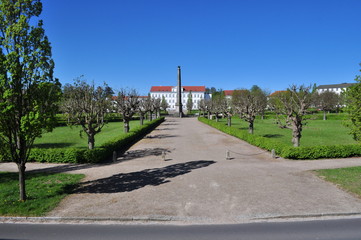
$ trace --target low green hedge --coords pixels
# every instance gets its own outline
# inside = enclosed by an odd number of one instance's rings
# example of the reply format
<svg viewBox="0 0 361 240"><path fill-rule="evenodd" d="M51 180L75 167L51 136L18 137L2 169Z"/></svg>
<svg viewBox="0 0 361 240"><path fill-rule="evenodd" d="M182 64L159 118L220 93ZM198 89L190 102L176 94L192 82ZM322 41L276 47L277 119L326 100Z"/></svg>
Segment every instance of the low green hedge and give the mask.
<svg viewBox="0 0 361 240"><path fill-rule="evenodd" d="M98 163L105 160L111 158L113 151L125 151L132 145L151 131L164 121L164 117L160 118L146 123L142 126L133 129L127 134L116 138L111 140L92 150L87 149L73 148L33 148L30 154L29 161L39 162L58 163Z"/></svg>
<svg viewBox="0 0 361 240"><path fill-rule="evenodd" d="M274 149L276 154L284 158L293 159L309 159L332 158L343 158L350 157L361 156L361 144L340 145L336 145L304 147L295 147L289 146L279 142L276 140L250 134L247 131L229 127L223 123L217 122L199 116L198 120L215 128L223 132L243 140L251 144L264 149L270 151Z"/></svg>

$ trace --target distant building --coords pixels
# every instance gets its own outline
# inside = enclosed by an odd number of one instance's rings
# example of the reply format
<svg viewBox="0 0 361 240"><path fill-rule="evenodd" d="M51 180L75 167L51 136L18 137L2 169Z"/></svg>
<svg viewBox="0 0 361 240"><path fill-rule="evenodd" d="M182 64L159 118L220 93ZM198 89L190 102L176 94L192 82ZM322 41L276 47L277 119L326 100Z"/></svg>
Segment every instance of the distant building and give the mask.
<svg viewBox="0 0 361 240"><path fill-rule="evenodd" d="M150 92L150 97L154 98L158 98L162 100L163 96L170 107L166 110L174 111L176 110L177 96L177 86L152 86ZM193 109L198 109L200 100L205 99L210 99L212 94L208 94L207 95L205 86L181 86L183 110L184 109L186 109L186 106L190 92L191 92L192 96L193 105Z"/></svg>
<svg viewBox="0 0 361 240"><path fill-rule="evenodd" d="M223 93L224 91L224 95L227 99L231 99L233 94L234 90L224 90Z"/></svg>
<svg viewBox="0 0 361 240"><path fill-rule="evenodd" d="M338 94L341 94L342 92L342 90L346 90L346 89L356 83L343 83L341 84L337 84L323 85L319 85L316 89L318 93L321 93L327 91L334 92Z"/></svg>

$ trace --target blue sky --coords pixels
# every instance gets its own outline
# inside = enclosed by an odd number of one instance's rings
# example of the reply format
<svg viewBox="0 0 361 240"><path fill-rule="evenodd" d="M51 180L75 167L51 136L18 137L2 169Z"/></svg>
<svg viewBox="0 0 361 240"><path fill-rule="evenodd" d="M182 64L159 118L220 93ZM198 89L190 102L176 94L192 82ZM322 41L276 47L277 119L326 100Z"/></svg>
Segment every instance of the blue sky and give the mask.
<svg viewBox="0 0 361 240"><path fill-rule="evenodd" d="M163 86L176 85L178 64L182 67L182 80L184 85L202 85L230 90L238 88L249 88L253 85L272 91L285 89L292 84L333 84L354 81L355 75L359 74L359 65L361 61L360 0L181 0L43 0L43 12L41 16L53 49L53 58L56 64L55 75L63 84L72 82L74 78L84 74L89 82L93 81L97 84L107 83L115 89L126 88L135 88L142 94L147 94L152 86Z"/></svg>

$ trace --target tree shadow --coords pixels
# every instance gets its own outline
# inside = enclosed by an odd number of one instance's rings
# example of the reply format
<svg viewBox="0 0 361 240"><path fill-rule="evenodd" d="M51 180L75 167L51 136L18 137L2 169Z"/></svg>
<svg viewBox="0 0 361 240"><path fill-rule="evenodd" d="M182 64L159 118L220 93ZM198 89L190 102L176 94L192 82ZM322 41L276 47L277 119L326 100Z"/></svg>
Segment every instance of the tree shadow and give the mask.
<svg viewBox="0 0 361 240"><path fill-rule="evenodd" d="M170 182L169 178L175 178L175 177L189 173L195 169L203 168L215 163L215 161L209 161L201 160L199 161L193 161L171 165L163 168L149 169L137 172L116 174L110 177L100 179L91 181L84 182L79 184L79 187L75 189L73 193L114 193L129 192L148 186L156 186Z"/></svg>
<svg viewBox="0 0 361 240"><path fill-rule="evenodd" d="M75 144L69 143L40 143L38 144L34 144L34 148L64 148L73 146Z"/></svg>
<svg viewBox="0 0 361 240"><path fill-rule="evenodd" d="M159 134L157 135L150 135L146 136L146 138L151 139L153 138L158 139L168 138L179 137L179 135L163 134Z"/></svg>
<svg viewBox="0 0 361 240"><path fill-rule="evenodd" d="M263 136L263 137L270 138L280 138L284 136L280 134L266 134L264 135Z"/></svg>
<svg viewBox="0 0 361 240"><path fill-rule="evenodd" d="M131 160L133 159L145 157L150 156L160 156L164 153L163 152L167 154L172 152L168 149L164 148L145 148L147 149L135 150L131 150L126 152L123 156L118 159L121 161Z"/></svg>

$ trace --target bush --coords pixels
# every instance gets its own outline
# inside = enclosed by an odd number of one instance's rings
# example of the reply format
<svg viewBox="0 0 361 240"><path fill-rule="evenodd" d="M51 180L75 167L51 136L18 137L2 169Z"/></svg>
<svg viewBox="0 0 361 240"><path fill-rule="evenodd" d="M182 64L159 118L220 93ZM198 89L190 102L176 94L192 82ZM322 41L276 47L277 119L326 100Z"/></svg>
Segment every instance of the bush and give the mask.
<svg viewBox="0 0 361 240"><path fill-rule="evenodd" d="M135 128L127 134L121 136L103 144L99 147L91 150L87 149L75 148L33 148L30 154L29 161L41 162L54 163L98 163L110 158L112 155L113 151L125 151L136 142L142 138L151 131L164 121L164 117L146 123L142 126Z"/></svg>
<svg viewBox="0 0 361 240"><path fill-rule="evenodd" d="M275 140L251 134L246 131L226 126L224 123L216 122L199 116L198 120L215 128L223 132L238 138L258 147L271 151L273 148L276 154L284 158L293 159L309 159L332 158L344 158L348 157L361 156L361 144L337 145L320 146L304 147L294 147L288 146Z"/></svg>

